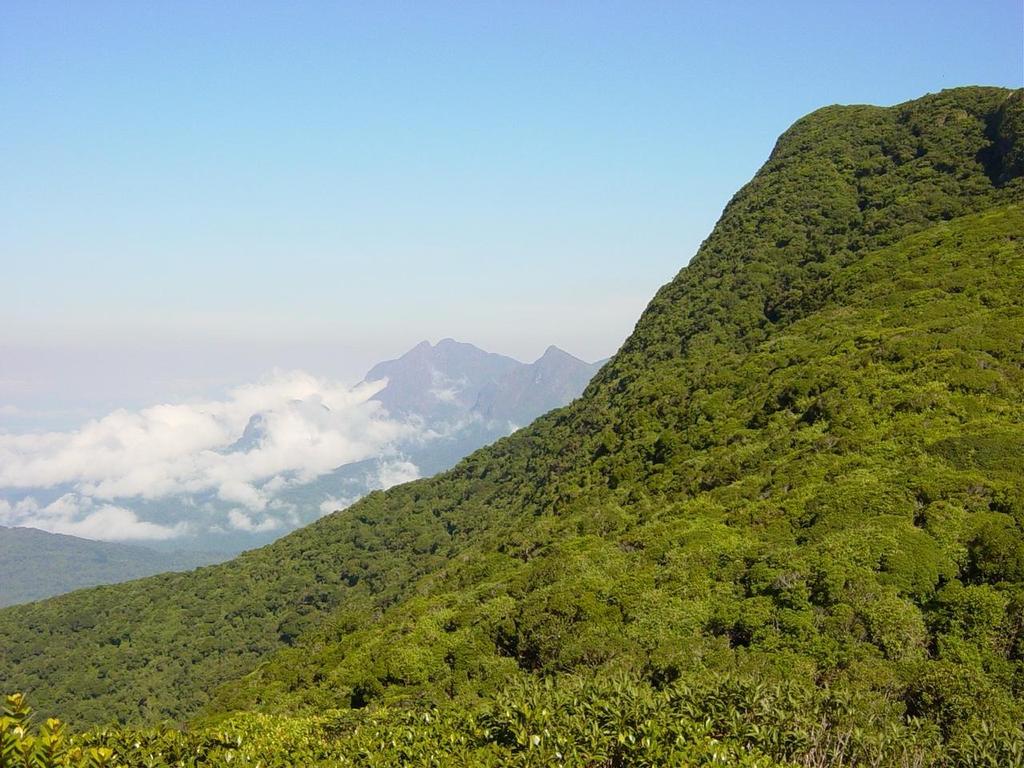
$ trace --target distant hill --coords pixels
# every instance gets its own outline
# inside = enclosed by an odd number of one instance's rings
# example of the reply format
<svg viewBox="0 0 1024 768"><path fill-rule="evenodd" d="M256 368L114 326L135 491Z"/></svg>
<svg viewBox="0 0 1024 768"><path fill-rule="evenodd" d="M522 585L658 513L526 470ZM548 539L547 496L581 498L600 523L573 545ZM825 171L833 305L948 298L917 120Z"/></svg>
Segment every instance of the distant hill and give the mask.
<svg viewBox="0 0 1024 768"><path fill-rule="evenodd" d="M0 607L33 601L87 587L121 582L169 571L182 571L217 562L227 557L214 554L158 552L142 546L97 541L21 527L0 527Z"/></svg>
<svg viewBox="0 0 1024 768"><path fill-rule="evenodd" d="M351 503L372 491L394 484L397 475L407 473L407 479L429 477L452 467L464 457L527 424L547 412L568 404L582 393L603 362L589 364L552 345L534 363L526 363L448 338L433 345L425 340L398 358L376 364L367 374L363 382L388 382L374 397L394 417L414 420L423 426L415 439L395 444L389 454L340 466L331 472L281 493L281 499L305 510L318 510L327 498ZM252 441L261 421L255 415L240 441Z"/></svg>

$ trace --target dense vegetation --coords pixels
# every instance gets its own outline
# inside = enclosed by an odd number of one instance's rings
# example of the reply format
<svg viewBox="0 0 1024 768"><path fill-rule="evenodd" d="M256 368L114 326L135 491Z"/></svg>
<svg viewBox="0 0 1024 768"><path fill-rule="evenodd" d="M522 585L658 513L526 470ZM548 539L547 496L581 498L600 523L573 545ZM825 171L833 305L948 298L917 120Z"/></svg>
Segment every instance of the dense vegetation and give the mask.
<svg viewBox="0 0 1024 768"><path fill-rule="evenodd" d="M782 136L764 168L733 199L691 265L657 294L629 340L577 401L469 458L443 476L390 490L225 565L89 591L0 612L0 687L27 691L41 709L79 724L176 719L202 712L192 731L99 730L73 739L77 749L112 749L128 765L234 760L286 765L289 750L306 755L299 763L656 765L677 762L765 765L1012 765L1024 762L1024 484L1024 93L974 87L946 92L894 107L828 107L801 120Z"/></svg>
<svg viewBox="0 0 1024 768"><path fill-rule="evenodd" d="M735 674L717 679L704 675L658 688L617 676L609 680L587 680L565 675L555 681L517 680L476 711L455 705L322 711L314 714L240 713L223 719L215 725L186 732L165 728L112 727L70 737L60 721L48 720L33 731L24 699L9 699L9 717L0 719L0 767L73 768L204 766L359 766L387 768L398 765L449 766L608 766L718 765L745 768L817 767L843 765L961 765L976 768L1003 768L1024 764L1024 738L1019 729L988 727L944 740L939 729L913 718L901 723L886 712L877 714L847 691L796 680L766 682Z"/></svg>

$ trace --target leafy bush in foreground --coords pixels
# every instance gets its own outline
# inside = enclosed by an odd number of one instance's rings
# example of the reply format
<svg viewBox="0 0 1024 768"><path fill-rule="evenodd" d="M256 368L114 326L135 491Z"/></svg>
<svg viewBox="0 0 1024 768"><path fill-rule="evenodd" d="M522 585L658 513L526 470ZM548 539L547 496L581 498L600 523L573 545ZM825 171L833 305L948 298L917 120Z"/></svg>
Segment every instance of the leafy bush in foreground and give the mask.
<svg viewBox="0 0 1024 768"><path fill-rule="evenodd" d="M9 697L7 714L0 724L0 768L72 766L262 766L266 768L322 765L380 767L403 765L428 766L623 766L712 765L775 768L783 766L966 766L989 768L1024 765L1024 732L1019 724L981 725L947 745L934 725L912 718L904 722L891 716L891 701L859 701L848 691L782 682L767 684L748 677L729 676L716 680L679 681L660 690L624 677L600 680L566 677L555 681L519 680L477 713L450 707L395 708L337 711L303 717L245 712L196 730L108 728L68 737L58 721L48 720L36 731L27 726L27 710L21 697Z"/></svg>

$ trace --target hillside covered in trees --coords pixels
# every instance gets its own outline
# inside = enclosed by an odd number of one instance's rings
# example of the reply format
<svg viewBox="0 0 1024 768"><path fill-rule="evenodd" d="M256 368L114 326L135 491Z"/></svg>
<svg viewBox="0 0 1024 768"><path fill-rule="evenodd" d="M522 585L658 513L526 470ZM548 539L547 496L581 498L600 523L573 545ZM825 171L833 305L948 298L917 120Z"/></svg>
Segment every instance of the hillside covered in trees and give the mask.
<svg viewBox="0 0 1024 768"><path fill-rule="evenodd" d="M1024 757L1024 91L964 87L893 107L826 107L800 120L782 136L762 170L737 193L692 262L654 297L630 338L576 402L477 452L443 475L383 492L227 564L81 592L0 612L0 689L25 692L38 709L81 728L116 721L128 726L73 738L75 748L129 765L246 761L381 765L600 765L735 764L1016 765ZM159 722L187 720L190 731L136 730Z"/></svg>

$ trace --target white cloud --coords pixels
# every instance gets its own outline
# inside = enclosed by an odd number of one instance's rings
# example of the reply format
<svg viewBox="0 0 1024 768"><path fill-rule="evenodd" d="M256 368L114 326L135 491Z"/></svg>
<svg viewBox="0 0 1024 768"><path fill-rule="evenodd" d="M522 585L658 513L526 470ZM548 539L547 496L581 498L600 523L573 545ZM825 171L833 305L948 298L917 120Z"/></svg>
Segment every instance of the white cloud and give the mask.
<svg viewBox="0 0 1024 768"><path fill-rule="evenodd" d="M441 402L449 404L456 403L459 392L454 388L433 388L428 391L434 398Z"/></svg>
<svg viewBox="0 0 1024 768"><path fill-rule="evenodd" d="M430 371L432 387L427 391L436 399L440 402L448 404L456 403L460 394L464 390L468 383L465 379L461 379L457 380L447 377L440 371L435 368L431 368Z"/></svg>
<svg viewBox="0 0 1024 768"><path fill-rule="evenodd" d="M264 491L255 487L244 481L229 479L225 479L218 487L217 494L220 499L227 502L243 504L250 509L257 511L265 509L268 499Z"/></svg>
<svg viewBox="0 0 1024 768"><path fill-rule="evenodd" d="M266 517L261 522L256 522L254 518L239 509L231 509L228 513L228 521L230 526L236 530L252 533L263 533L272 531L280 528L282 524L280 520L271 516Z"/></svg>
<svg viewBox="0 0 1024 768"><path fill-rule="evenodd" d="M183 535L189 530L185 523L168 526L140 520L133 511L111 504L98 504L91 499L73 494L66 494L48 505L42 506L31 496L12 504L5 500L0 500L0 520L4 525L30 527L52 532L92 539L119 541L165 540Z"/></svg>
<svg viewBox="0 0 1024 768"><path fill-rule="evenodd" d="M29 434L0 434L0 488L22 493L59 486L72 489L78 506L62 515L49 514L47 530L83 530L104 538L169 538L181 529L144 522L127 508L132 500L148 501L207 493L236 508L234 517L222 521L238 530L265 531L283 524L281 518L265 516L283 489L315 479L342 465L380 455L397 442L418 438L423 426L390 418L373 396L385 382L365 384L352 388L299 372L276 372L264 380L230 390L223 399L159 405L136 411L118 410L72 431ZM385 487L419 477L418 469L408 462L388 462L381 467L380 483ZM296 517L293 509L282 514L290 521ZM112 534L106 535L102 524L109 524Z"/></svg>
<svg viewBox="0 0 1024 768"><path fill-rule="evenodd" d="M346 508L357 501L359 497L345 497L341 498L333 497L328 497L319 505L320 515L326 515L336 511L342 510Z"/></svg>
<svg viewBox="0 0 1024 768"><path fill-rule="evenodd" d="M384 489L420 478L419 468L411 462L402 460L381 461L378 471L378 478L379 486Z"/></svg>

